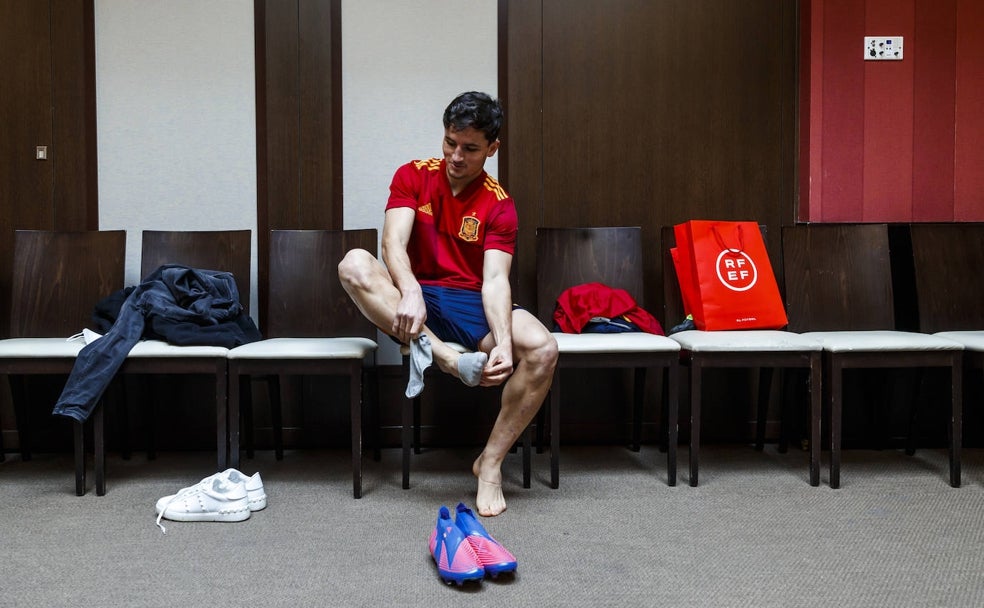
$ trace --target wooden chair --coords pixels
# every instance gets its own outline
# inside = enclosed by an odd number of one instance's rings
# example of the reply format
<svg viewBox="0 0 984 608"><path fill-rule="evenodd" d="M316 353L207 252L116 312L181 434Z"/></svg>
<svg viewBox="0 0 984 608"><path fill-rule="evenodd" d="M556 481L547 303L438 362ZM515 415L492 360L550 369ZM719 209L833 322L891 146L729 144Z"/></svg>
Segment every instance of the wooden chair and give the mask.
<svg viewBox="0 0 984 608"><path fill-rule="evenodd" d="M950 224L913 224L909 227L918 309L919 331L955 341L963 345L964 371L984 371L984 281L980 273L984 265L984 224L974 223Z"/></svg>
<svg viewBox="0 0 984 608"><path fill-rule="evenodd" d="M551 462L551 487L559 487L559 459L561 407L562 403L560 375L562 369L609 368L630 368L635 369L632 448L638 449L641 432L643 396L646 369L665 369L666 400L664 404L663 426L667 437L667 483L672 486L676 483L678 393L677 382L680 348L678 343L666 337L644 333L602 334L572 334L553 332L559 347L559 358L549 398L549 431ZM537 317L549 328L554 327L553 314L557 299L567 288L585 283L600 282L613 288L624 289L644 308L641 232L640 227L598 227L594 228L538 228L536 234Z"/></svg>
<svg viewBox="0 0 984 608"><path fill-rule="evenodd" d="M243 306L247 307L250 291L251 230L205 231L147 231L142 233L141 258L141 277L145 277L164 264L177 264L200 269L229 271L234 276ZM219 346L177 346L154 340L146 340L139 343L131 350L119 373L156 375L169 374L190 374L210 376L214 379L216 429L217 471L227 467L229 449L227 419L227 349ZM152 436L147 452L152 458L154 451Z"/></svg>
<svg viewBox="0 0 984 608"><path fill-rule="evenodd" d="M845 369L904 368L943 368L949 370L951 380L952 434L950 445L950 485L960 486L960 456L962 347L959 343L936 336L896 330L888 230L886 224L814 224L783 227L782 232L783 265L789 330L799 332L820 342L824 351L825 394L830 407L830 487L837 488L840 484L843 395L843 374Z"/></svg>
<svg viewBox="0 0 984 608"><path fill-rule="evenodd" d="M229 388L229 425L232 466L238 466L239 454L240 414L250 397L247 389L241 397L240 390L248 387L249 376L269 375L272 379L271 396L278 458L282 457L280 415L281 401L288 401L286 376L315 375L340 375L348 378L352 452L353 496L360 499L362 493L362 428L364 367L372 358L377 347L375 326L364 317L343 289L338 279L338 264L349 249L362 248L374 253L377 248L377 231L373 229L339 231L315 230L273 230L270 235L269 302L265 339L231 349L228 354Z"/></svg>
<svg viewBox="0 0 984 608"><path fill-rule="evenodd" d="M0 373L8 375L17 418L21 452L24 460L30 460L30 439L28 398L24 375L66 375L70 373L83 342L65 340L90 324L94 307L97 301L124 287L125 231L56 232L50 231L15 231L14 238L10 338L0 341ZM74 422L75 444L76 494L85 494L85 453L83 424ZM100 457L103 452L102 409L99 405L93 415L93 439L96 446L96 491L102 486Z"/></svg>
<svg viewBox="0 0 984 608"><path fill-rule="evenodd" d="M698 480L703 374L705 368L759 368L756 450L763 449L764 433L773 369L805 369L807 373L810 453L809 462L809 484L819 486L821 398L821 344L815 340L786 331L769 330L715 331L689 330L671 334L670 338L680 343L684 363L690 368L690 403L691 427L690 450L690 486L697 486ZM675 243L673 227L664 227L661 233L663 246L664 296L667 323L674 325L682 322L684 318L679 286L670 252ZM785 451L785 437L780 439L780 451Z"/></svg>

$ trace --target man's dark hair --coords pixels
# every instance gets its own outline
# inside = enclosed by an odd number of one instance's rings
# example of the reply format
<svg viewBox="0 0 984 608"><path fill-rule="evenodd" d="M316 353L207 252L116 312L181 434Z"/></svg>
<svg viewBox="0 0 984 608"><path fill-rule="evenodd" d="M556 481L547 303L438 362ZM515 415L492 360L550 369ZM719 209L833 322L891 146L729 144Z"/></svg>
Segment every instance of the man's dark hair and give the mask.
<svg viewBox="0 0 984 608"><path fill-rule="evenodd" d="M470 127L483 132L489 143L495 142L498 138L504 115L500 102L485 93L472 91L460 94L447 106L443 116L444 128L452 127L456 130L460 130Z"/></svg>

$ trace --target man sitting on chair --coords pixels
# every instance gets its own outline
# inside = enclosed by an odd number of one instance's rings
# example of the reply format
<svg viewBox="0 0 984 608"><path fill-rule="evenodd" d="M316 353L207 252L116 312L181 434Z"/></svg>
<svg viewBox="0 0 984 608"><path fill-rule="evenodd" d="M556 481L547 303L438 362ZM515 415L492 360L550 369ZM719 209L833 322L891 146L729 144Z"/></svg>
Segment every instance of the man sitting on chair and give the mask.
<svg viewBox="0 0 984 608"><path fill-rule="evenodd" d="M530 312L513 306L509 278L517 231L517 216L513 200L484 169L485 161L497 152L503 113L498 101L483 93L467 92L454 99L444 112L443 159L418 160L399 167L391 183L382 236L382 263L364 249L350 250L339 265L340 281L361 311L380 329L404 344L429 342L433 358L441 370L462 379L467 385L503 386L500 411L486 445L471 468L478 481L476 508L482 516L496 516L505 510L501 466L505 456L537 412L551 384L557 357L557 344L549 332ZM452 340L483 355L462 355L444 343Z"/></svg>

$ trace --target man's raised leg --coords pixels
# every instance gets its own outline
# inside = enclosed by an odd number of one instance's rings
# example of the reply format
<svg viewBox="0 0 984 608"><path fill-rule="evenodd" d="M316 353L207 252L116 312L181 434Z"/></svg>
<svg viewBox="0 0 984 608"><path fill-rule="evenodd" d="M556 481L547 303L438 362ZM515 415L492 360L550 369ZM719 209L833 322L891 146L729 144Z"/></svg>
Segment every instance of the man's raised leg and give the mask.
<svg viewBox="0 0 984 608"><path fill-rule="evenodd" d="M347 253L339 265L339 277L343 287L363 314L385 333L392 336L392 327L401 296L385 266L369 252L363 249L353 249ZM424 325L423 331L430 340L433 359L442 371L469 382L474 374L477 359L473 358L465 361L464 369L459 369L461 354L449 347ZM479 366L484 366L484 361Z"/></svg>

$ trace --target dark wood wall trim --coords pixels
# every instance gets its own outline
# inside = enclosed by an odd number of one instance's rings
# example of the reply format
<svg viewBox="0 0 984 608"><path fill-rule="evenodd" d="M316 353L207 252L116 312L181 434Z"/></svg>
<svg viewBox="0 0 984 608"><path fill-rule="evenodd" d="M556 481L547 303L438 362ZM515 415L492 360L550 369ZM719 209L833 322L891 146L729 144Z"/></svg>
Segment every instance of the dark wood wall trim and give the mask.
<svg viewBox="0 0 984 608"><path fill-rule="evenodd" d="M268 157L266 69L266 1L256 0L254 4L254 46L255 96L256 176L257 263L258 281L257 289L259 310L257 316L261 327L265 325L266 315L265 311L269 302L269 294L264 285L263 277L269 276L269 256L261 253L269 251L269 239L267 227L269 223L268 206Z"/></svg>
<svg viewBox="0 0 984 608"><path fill-rule="evenodd" d="M260 324L264 326L268 300L265 277L268 271L269 231L273 229L339 229L343 227L342 173L341 0L254 0L257 134L257 224Z"/></svg>
<svg viewBox="0 0 984 608"><path fill-rule="evenodd" d="M543 142L542 3L537 1L499 0L499 95L505 106L506 119L500 152L499 169L501 181L516 202L519 219L518 247L514 260L514 273L516 277L514 300L535 310L535 228L542 224L544 205L543 178Z"/></svg>
<svg viewBox="0 0 984 608"><path fill-rule="evenodd" d="M96 119L94 13L93 0L50 0L52 123L52 160L56 162L53 178L53 228L63 230L98 230L98 196Z"/></svg>

